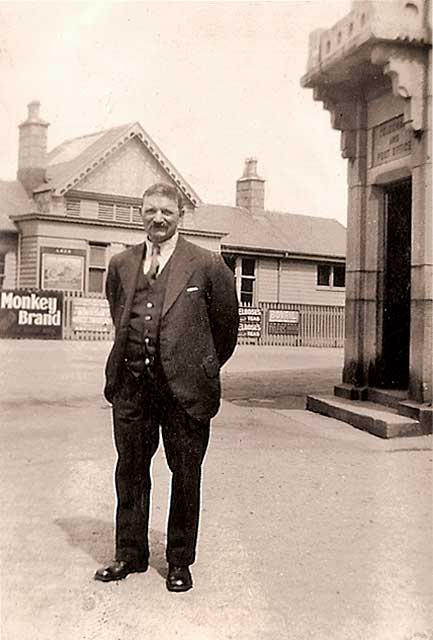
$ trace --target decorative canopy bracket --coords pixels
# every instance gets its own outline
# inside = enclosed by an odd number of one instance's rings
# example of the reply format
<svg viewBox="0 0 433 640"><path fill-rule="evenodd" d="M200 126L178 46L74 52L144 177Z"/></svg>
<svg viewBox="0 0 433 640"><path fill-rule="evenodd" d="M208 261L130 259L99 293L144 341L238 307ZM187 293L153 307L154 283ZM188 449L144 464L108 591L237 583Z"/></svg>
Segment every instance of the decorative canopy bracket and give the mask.
<svg viewBox="0 0 433 640"><path fill-rule="evenodd" d="M414 48L409 51L407 47L403 48L398 46L385 44L379 44L374 46L371 52L371 63L384 65L384 74L390 77L392 84L392 90L394 95L404 100L404 125L418 134L423 130L423 97L427 80L425 54L423 50Z"/></svg>
<svg viewBox="0 0 433 640"><path fill-rule="evenodd" d="M313 95L315 100L323 102L323 108L330 112L331 121L331 125L333 129L341 131L341 135L340 146L341 154L344 159L354 159L356 155L357 143L357 111L354 99L347 101L347 97L339 96L333 92L333 95L323 87L315 87Z"/></svg>

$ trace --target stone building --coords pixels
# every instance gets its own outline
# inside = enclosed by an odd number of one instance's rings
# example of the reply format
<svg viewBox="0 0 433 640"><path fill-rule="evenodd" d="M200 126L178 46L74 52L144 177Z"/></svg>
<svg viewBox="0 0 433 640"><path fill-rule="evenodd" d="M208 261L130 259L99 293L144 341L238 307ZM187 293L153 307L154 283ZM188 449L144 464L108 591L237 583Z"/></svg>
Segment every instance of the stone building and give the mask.
<svg viewBox="0 0 433 640"><path fill-rule="evenodd" d="M431 2L427 0L354 1L350 13L330 29L313 32L310 37L308 68L302 80L303 87L314 89L314 99L319 100L330 113L332 126L341 131L341 152L348 162L348 215L346 269L346 333L343 383L335 388L335 397L308 399L310 408L345 420L383 436L430 432L432 427L432 278L431 123ZM386 412L385 406L392 407L395 413Z"/></svg>
<svg viewBox="0 0 433 640"><path fill-rule="evenodd" d="M345 264L345 228L335 220L265 210L265 181L257 173L257 160L247 159L242 177L236 182L236 206L206 205L138 122L68 140L47 152L47 124L40 116L38 101L29 105L27 118L19 127L19 146L17 180L0 182L0 286L5 289L22 288L53 289L95 294L103 292L106 270L111 256L129 245L141 242L143 235L140 211L142 194L145 188L156 181L170 182L179 188L184 197L185 209L181 233L193 242L222 253L235 272L239 296L242 301L255 305L261 302L283 302L340 306L344 304Z"/></svg>

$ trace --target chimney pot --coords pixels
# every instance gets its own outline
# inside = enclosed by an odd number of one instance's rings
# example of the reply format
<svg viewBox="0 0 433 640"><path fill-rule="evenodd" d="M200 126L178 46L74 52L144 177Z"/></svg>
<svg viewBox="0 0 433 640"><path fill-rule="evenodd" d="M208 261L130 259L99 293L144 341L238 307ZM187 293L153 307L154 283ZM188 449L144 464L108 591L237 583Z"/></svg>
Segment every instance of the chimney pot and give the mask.
<svg viewBox="0 0 433 640"><path fill-rule="evenodd" d="M258 177L257 174L257 163L258 163L257 159L252 157L253 158L248 158L245 160L245 164L243 177Z"/></svg>
<svg viewBox="0 0 433 640"><path fill-rule="evenodd" d="M28 104L28 120L39 120L40 101L33 101Z"/></svg>

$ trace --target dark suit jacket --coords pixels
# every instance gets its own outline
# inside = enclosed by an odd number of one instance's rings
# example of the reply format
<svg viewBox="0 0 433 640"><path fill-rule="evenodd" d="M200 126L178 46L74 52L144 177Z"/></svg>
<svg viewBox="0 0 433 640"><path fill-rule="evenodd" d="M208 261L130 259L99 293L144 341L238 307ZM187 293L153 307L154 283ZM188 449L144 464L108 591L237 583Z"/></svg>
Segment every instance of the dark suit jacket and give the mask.
<svg viewBox="0 0 433 640"><path fill-rule="evenodd" d="M232 354L236 345L239 320L237 299L233 275L220 256L190 243L180 236L170 262L170 268L164 301L159 334L160 356L164 372L172 392L190 416L199 419L209 419L217 413L220 402L220 368ZM124 362L129 320L139 271L142 267L144 244L139 244L114 256L109 265L106 286L106 293L115 327L115 340L106 365L106 384L104 392L108 401L112 402L118 387L119 372Z"/></svg>

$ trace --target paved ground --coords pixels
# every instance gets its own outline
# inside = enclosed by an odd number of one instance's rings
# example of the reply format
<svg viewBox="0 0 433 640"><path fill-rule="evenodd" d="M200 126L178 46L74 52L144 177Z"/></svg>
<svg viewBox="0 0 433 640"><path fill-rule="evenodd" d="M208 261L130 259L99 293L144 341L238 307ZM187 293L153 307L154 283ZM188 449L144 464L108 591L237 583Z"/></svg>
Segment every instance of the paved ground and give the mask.
<svg viewBox="0 0 433 640"><path fill-rule="evenodd" d="M431 437L383 441L336 421L306 412L300 408L305 391L331 388L339 379L342 351L240 347L224 375L224 404L215 422L204 474L202 524L198 560L194 568L195 589L185 594L169 594L164 587L164 536L169 475L161 449L155 458L151 568L146 575L132 575L121 583L105 585L92 580L94 569L112 556L113 472L114 459L109 408L101 396L102 368L108 343L26 342L0 341L2 409L1 511L0 532L2 553L1 602L1 640L106 640L395 640L432 640L432 532Z"/></svg>

